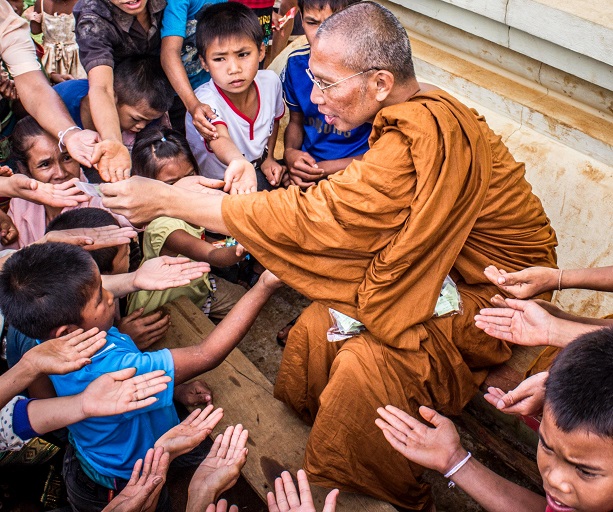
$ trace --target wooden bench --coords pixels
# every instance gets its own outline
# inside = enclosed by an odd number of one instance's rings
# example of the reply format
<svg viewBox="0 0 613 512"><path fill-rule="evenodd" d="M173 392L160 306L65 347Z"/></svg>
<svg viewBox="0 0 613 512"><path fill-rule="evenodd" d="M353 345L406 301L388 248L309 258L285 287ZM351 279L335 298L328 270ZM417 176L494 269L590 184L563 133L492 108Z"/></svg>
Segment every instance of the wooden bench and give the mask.
<svg viewBox="0 0 613 512"><path fill-rule="evenodd" d="M249 456L241 474L264 501L267 493L274 489L274 480L284 470L288 470L294 475L302 466L305 448L310 428L299 419L290 408L273 397L273 386L239 350L235 349L218 368L206 373L205 378L215 391L215 405L224 408L224 418L213 434L221 433L227 425L240 423L249 430ZM200 342L215 326L200 310L184 297L163 307L171 316L171 325L165 339L155 345L151 349L187 346ZM339 497L337 511L342 512L396 512L395 508L390 504L362 495L343 492ZM314 500L318 510L322 509L325 497L330 490L312 485Z"/></svg>

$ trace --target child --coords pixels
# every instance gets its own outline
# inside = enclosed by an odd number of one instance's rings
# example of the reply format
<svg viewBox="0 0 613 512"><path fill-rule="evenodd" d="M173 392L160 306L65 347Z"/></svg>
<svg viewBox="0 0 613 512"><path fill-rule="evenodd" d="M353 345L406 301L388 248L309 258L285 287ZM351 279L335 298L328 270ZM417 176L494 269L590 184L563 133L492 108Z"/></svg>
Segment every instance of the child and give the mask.
<svg viewBox="0 0 613 512"><path fill-rule="evenodd" d="M319 112L318 106L311 102L310 97L313 84L305 72L309 67L310 45L321 23L334 13L343 9L358 0L299 0L298 4L303 18L303 25L308 44L292 52L281 75L285 100L290 111L290 120L284 135L284 159L288 168L288 182L304 188L312 186L319 180L344 169L354 159L360 159L368 149L368 140L371 130L371 125L367 123L352 130L342 132L326 122L325 116Z"/></svg>
<svg viewBox="0 0 613 512"><path fill-rule="evenodd" d="M269 189L279 184L284 168L273 159L280 117L285 113L280 82L274 71L258 71L259 62L264 58L263 36L257 17L251 9L239 3L230 2L211 6L204 11L198 23L196 33L198 52L204 69L211 74L211 80L197 89L195 93L200 102L210 105L217 116L213 122L217 129L218 138L205 142L194 126L190 115L186 115L186 132L190 147L198 163L200 174L210 178L223 179L226 171L251 169L255 167L258 178L258 190Z"/></svg>
<svg viewBox="0 0 613 512"><path fill-rule="evenodd" d="M94 356L89 367L62 376L51 375L52 382L59 397L81 392L99 374L131 367L137 367L137 374L163 368L176 386L218 365L243 337L270 296L280 283L270 272L264 275L210 335L198 345L192 347L141 353L128 336L122 335L112 326L115 312L113 295L103 287L99 272L91 257L81 248L65 244L49 243L29 246L10 257L0 274L0 307L9 323L25 334L43 341L81 328L86 330L96 327L107 332L106 345ZM86 503L94 509L102 509L117 490L121 490L130 477L134 463L167 431L179 422L172 401L173 386L169 385L154 405L129 414L85 420L69 427L71 443L76 452L75 467L65 468L66 482L71 502Z"/></svg>
<svg viewBox="0 0 613 512"><path fill-rule="evenodd" d="M37 14L30 23L32 34L42 34L42 41L44 52L41 63L51 82L60 83L66 80L86 78L86 74L80 62L79 55L79 50L75 37L75 20L72 12L77 0L46 0L36 0L33 11Z"/></svg>
<svg viewBox="0 0 613 512"><path fill-rule="evenodd" d="M201 135L208 138L215 136L216 128L209 123L213 113L208 105L203 105L194 94L194 90L209 81L210 75L204 70L200 61L196 47L196 30L197 20L201 12L209 5L217 3L223 0L175 0L166 6L162 20L161 38L161 61L165 71L180 99L180 102L175 101L173 113L177 115L182 114L180 121L181 127L175 126L175 117L171 118L173 128L178 129L184 133L185 127L185 113L189 110L194 125ZM185 107L177 108L178 103L182 103Z"/></svg>
<svg viewBox="0 0 613 512"><path fill-rule="evenodd" d="M226 267L237 263L244 258L242 246L217 247L204 239L204 228L194 226L181 220L167 217L160 217L149 224L146 229L143 241L144 260L164 255L171 256L183 255L197 261L204 261L218 267ZM172 185L183 177L194 175L197 164L186 140L180 133L174 130L152 128L138 136L133 152L133 174L159 180ZM130 296L128 307L129 314L141 307L146 314L179 297L185 295L208 315L219 319L223 318L245 293L241 286L231 283L222 278L209 275L185 286L158 292L140 291Z"/></svg>
<svg viewBox="0 0 613 512"><path fill-rule="evenodd" d="M155 57L139 56L126 59L116 66L114 73L113 84L115 95L115 101L123 143L130 151L133 146L136 134L150 123L161 118L161 122L167 122L163 117L172 104L172 100L174 92L160 65L159 60ZM90 87L88 80L71 80L59 84L54 88L66 105L76 124L82 128L95 129L92 110Z"/></svg>
<svg viewBox="0 0 613 512"><path fill-rule="evenodd" d="M115 106L114 69L117 64L128 58L140 55L158 56L161 42L159 29L166 0L140 0L136 2L127 2L123 0L80 0L73 10L76 21L75 32L82 64L87 74L91 90L90 95L92 121L102 140L101 149L105 161L98 164L105 180L113 181L128 178L130 166L130 153L122 143L120 123Z"/></svg>
<svg viewBox="0 0 613 512"><path fill-rule="evenodd" d="M455 485L460 487L489 512L544 512L611 512L613 508L613 399L613 330L607 328L580 337L563 350L553 364L547 381L543 419L540 427L537 460L546 497L541 496L508 481L493 473L478 462L461 446L459 437L451 421L425 406L420 408L420 415L435 427L431 428L391 405L377 410L381 417L376 422L392 446L411 461L443 473Z"/></svg>

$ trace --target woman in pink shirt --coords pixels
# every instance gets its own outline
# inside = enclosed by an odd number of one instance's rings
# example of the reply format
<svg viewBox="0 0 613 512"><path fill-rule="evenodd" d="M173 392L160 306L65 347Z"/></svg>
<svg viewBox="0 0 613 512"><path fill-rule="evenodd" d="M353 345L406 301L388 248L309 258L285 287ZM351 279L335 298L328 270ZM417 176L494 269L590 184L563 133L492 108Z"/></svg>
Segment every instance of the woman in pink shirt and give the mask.
<svg viewBox="0 0 613 512"><path fill-rule="evenodd" d="M13 148L12 155L20 172L43 183L60 184L65 183L75 178L81 181L87 181L78 162L71 157L64 147L60 148L54 138L42 129L35 119L28 116L17 123L13 135ZM82 207L90 207L103 208L100 197L92 197L89 201L80 203L76 206L63 208L36 204L20 198L15 198L11 200L8 214L17 228L19 235L17 241L6 247L16 249L24 247L42 238L49 222L65 210ZM116 216L121 226L131 226L124 217Z"/></svg>

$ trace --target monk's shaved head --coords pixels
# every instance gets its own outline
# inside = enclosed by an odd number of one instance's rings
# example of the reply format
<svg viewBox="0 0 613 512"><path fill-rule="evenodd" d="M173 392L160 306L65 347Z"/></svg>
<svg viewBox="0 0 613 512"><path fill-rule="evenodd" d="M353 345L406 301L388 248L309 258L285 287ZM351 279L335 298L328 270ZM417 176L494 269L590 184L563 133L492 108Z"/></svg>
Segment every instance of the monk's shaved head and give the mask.
<svg viewBox="0 0 613 512"><path fill-rule="evenodd" d="M329 17L319 28L316 35L316 39L328 41L335 41L335 45L342 41L345 48L345 56L342 62L347 68L362 71L373 68L390 71L398 82L404 82L415 77L410 43L407 33L396 17L387 9L378 4L370 2L361 2L349 6Z"/></svg>

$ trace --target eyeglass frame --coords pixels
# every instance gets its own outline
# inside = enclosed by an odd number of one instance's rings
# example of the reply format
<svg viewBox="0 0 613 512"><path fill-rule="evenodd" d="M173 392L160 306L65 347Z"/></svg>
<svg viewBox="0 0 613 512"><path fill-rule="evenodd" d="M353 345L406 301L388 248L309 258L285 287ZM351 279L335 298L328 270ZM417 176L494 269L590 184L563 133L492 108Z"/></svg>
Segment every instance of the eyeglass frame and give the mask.
<svg viewBox="0 0 613 512"><path fill-rule="evenodd" d="M322 81L315 78L310 68L306 68L305 72L313 84L322 92L339 84L354 77L367 73L371 71L379 71L379 68L370 68L366 70L359 72L328 85L322 87L320 83Z"/></svg>

